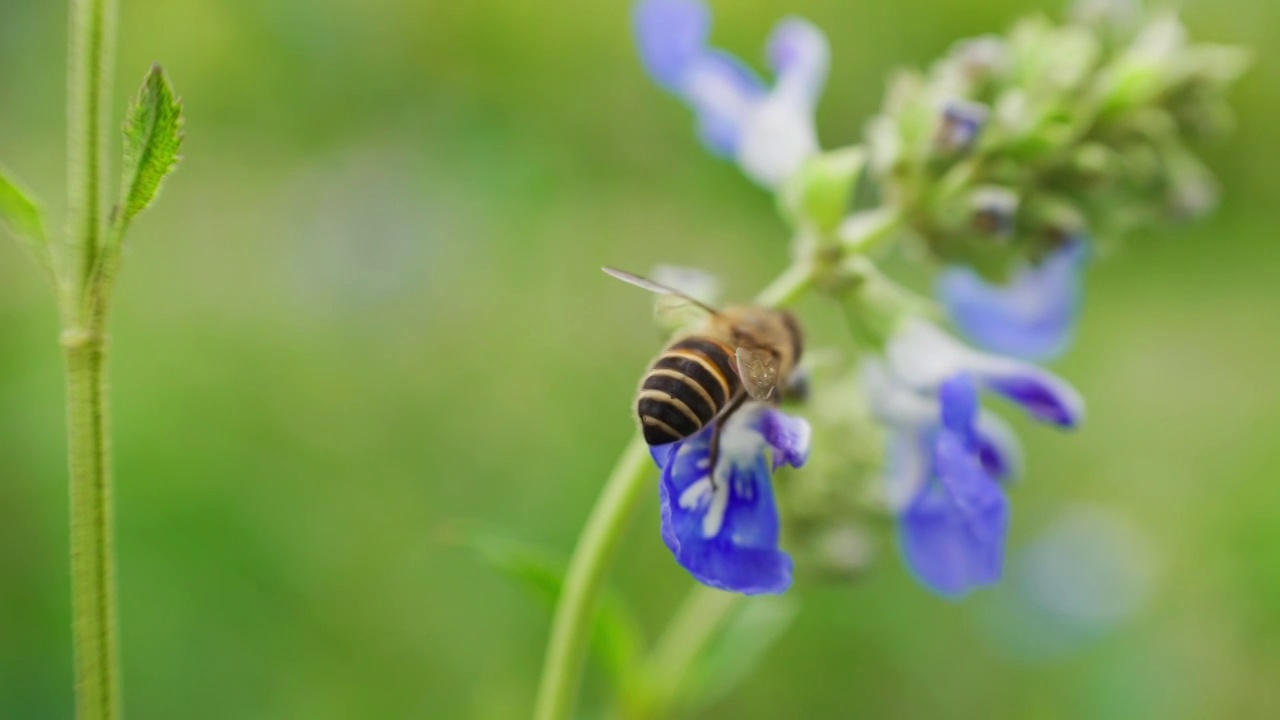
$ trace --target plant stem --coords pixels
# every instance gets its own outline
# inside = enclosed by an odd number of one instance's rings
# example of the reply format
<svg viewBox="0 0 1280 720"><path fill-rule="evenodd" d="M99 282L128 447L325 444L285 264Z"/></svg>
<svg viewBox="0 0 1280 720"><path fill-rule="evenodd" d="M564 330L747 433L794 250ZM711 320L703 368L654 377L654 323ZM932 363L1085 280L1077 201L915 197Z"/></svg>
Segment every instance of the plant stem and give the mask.
<svg viewBox="0 0 1280 720"><path fill-rule="evenodd" d="M569 565L553 621L534 716L538 720L556 720L568 717L575 699L582 664L588 643L596 606L606 571L629 519L647 487L644 481L649 471L649 452L643 439L638 436L631 441L622 454L586 524Z"/></svg>
<svg viewBox="0 0 1280 720"><path fill-rule="evenodd" d="M116 720L122 712L115 603L112 496L106 377L106 297L88 279L101 248L103 183L105 148L103 138L109 112L117 10L115 0L71 0L68 60L68 210L67 237L70 248L59 270L67 396L67 410L71 546L72 624L75 674L76 715L79 720Z"/></svg>
<svg viewBox="0 0 1280 720"><path fill-rule="evenodd" d="M650 459L646 443L637 435L624 450L590 516L576 546L564 579L553 620L534 712L535 720L561 720L568 718L574 704L597 602L608 567L612 560L623 532L648 487L646 483ZM757 297L761 305L776 306L792 302L813 284L812 266L797 263L786 270Z"/></svg>
<svg viewBox="0 0 1280 720"><path fill-rule="evenodd" d="M815 278L814 273L814 268L806 262L796 262L791 265L756 296L756 302L760 305L768 307L779 307L791 304L812 287Z"/></svg>
<svg viewBox="0 0 1280 720"><path fill-rule="evenodd" d="M105 347L100 335L67 331L63 338L66 374L70 487L72 604L77 718L81 720L111 720L120 716L121 707L117 633L115 615L114 557L112 535L112 495L108 427Z"/></svg>
<svg viewBox="0 0 1280 720"><path fill-rule="evenodd" d="M111 89L117 12L116 0L71 0L68 60L68 240L73 249L63 281L74 286L82 284L94 262L100 244L103 176L105 168L105 146L102 140L106 128Z"/></svg>

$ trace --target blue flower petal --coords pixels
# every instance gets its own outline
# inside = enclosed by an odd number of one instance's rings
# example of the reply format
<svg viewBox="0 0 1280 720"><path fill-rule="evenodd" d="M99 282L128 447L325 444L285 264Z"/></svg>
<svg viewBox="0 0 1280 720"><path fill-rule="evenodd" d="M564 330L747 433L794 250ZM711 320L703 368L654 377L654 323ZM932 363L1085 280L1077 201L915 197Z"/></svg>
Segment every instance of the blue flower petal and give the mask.
<svg viewBox="0 0 1280 720"><path fill-rule="evenodd" d="M757 428L772 449L773 466L775 470L785 464L800 468L807 461L811 448L812 431L808 422L802 418L790 416L780 411L770 408L760 414Z"/></svg>
<svg viewBox="0 0 1280 720"><path fill-rule="evenodd" d="M1003 483L1016 479L1022 472L1023 458L1021 447L1016 436L1010 427L1001 419L989 413L981 413L975 427L978 457L983 467L990 476L997 481Z"/></svg>
<svg viewBox="0 0 1280 720"><path fill-rule="evenodd" d="M1067 428L1076 427L1084 418L1084 400L1070 384L1053 374L1031 365L1011 361L1006 364L986 368L979 378L984 387L1020 405L1036 420Z"/></svg>
<svg viewBox="0 0 1280 720"><path fill-rule="evenodd" d="M666 466L675 450L677 449L679 443L674 442L661 445L653 445L649 446L651 456L657 466L661 468Z"/></svg>
<svg viewBox="0 0 1280 720"><path fill-rule="evenodd" d="M940 415L943 427L968 441L973 441L974 425L978 409L978 397L977 388L972 377L967 373L961 372L945 380L939 388Z"/></svg>
<svg viewBox="0 0 1280 720"><path fill-rule="evenodd" d="M820 29L808 21L798 17L788 17L778 22L771 32L766 44L766 56L770 67L776 76L778 91L792 94L796 102L808 112L812 112L826 83L830 60L830 51L828 41Z"/></svg>
<svg viewBox="0 0 1280 720"><path fill-rule="evenodd" d="M687 71L703 52L709 32L711 19L709 10L703 3L692 0L647 0L636 5L633 20L642 62L655 81L672 92L679 92Z"/></svg>
<svg viewBox="0 0 1280 720"><path fill-rule="evenodd" d="M732 158L737 151L743 128L750 114L767 93L766 86L757 74L733 55L717 50L708 50L700 55L686 72L679 92L696 114L700 137L712 152L722 157Z"/></svg>
<svg viewBox="0 0 1280 720"><path fill-rule="evenodd" d="M1083 271L1088 252L1086 242L1078 240L1068 244L1036 266L1026 266L1017 271L1008 285L1000 286L989 283L968 267L952 267L940 274L936 286L938 296L946 306L953 323L973 343L999 353L1034 360L1047 359L1061 354L1072 342L1083 295Z"/></svg>
<svg viewBox="0 0 1280 720"><path fill-rule="evenodd" d="M772 487L769 454L801 463L807 451L808 424L802 429L793 418L779 418L779 411L762 407L746 408L728 420L721 434L721 447L713 490L707 470L711 427L676 444L675 451L667 456L660 483L662 537L680 564L700 582L713 587L746 594L779 593L791 586L792 560L778 548L779 522ZM772 447L769 437L781 443Z"/></svg>
<svg viewBox="0 0 1280 720"><path fill-rule="evenodd" d="M1009 524L1009 503L1004 491L985 471L980 460L959 434L943 429L936 442L935 459L936 477L929 483L903 515L899 527L900 545L908 566L920 581L938 594L951 598L960 598L976 588L996 582L1002 574L1004 548Z"/></svg>

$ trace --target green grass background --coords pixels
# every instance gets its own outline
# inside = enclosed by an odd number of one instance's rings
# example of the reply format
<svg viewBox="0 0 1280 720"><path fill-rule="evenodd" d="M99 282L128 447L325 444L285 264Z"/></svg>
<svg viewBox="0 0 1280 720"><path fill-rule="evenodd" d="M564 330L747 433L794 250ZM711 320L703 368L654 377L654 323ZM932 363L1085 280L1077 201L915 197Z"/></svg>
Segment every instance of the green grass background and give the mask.
<svg viewBox="0 0 1280 720"><path fill-rule="evenodd" d="M644 298L598 274L601 263L643 270L660 261L715 268L743 298L786 262L785 229L764 193L698 149L687 112L648 83L634 57L626 3L408 0L124 0L116 113L151 61L163 61L187 103L186 159L157 206L137 223L117 301L113 365L123 655L130 717L192 719L526 717L548 627L542 608L440 537L447 523L478 519L567 554L618 449L634 431L628 408L637 376L657 345ZM1100 504L1124 515L1149 540L1160 567L1150 601L1124 626L1049 662L1017 660L987 630L991 592L954 605L925 593L888 554L860 584L796 587L802 614L758 673L708 717L1259 718L1280 716L1280 147L1280 4L1269 0L1187 0L1184 13L1196 37L1252 45L1258 62L1236 93L1239 133L1206 153L1227 189L1219 213L1187 228L1148 230L1093 273L1078 347L1057 366L1090 399L1088 426L1070 437L1028 428L1029 477L1015 492L1014 545L1030 541L1070 502ZM71 716L65 480L56 316L31 264L8 241L0 243L0 718L39 720ZM831 35L835 64L818 119L827 146L856 141L892 67L928 63L958 37L1003 29L1023 13L1061 11L1056 0L850 2L833 0L716 1L717 41L755 60L771 22L790 11L812 18ZM62 208L65 10L58 2L0 2L0 157L57 212ZM612 577L656 632L690 583L658 539L656 501L647 503ZM819 344L845 343L820 301L801 305ZM604 699L601 677L586 677L588 706Z"/></svg>

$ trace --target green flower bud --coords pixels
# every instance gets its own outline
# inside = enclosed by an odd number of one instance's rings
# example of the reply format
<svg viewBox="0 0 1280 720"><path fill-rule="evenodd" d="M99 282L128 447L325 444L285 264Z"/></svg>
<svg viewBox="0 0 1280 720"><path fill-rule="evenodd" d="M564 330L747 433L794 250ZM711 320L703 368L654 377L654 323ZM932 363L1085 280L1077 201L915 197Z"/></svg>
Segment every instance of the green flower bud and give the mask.
<svg viewBox="0 0 1280 720"><path fill-rule="evenodd" d="M784 188L780 197L784 213L794 225L812 230L821 237L831 236L849 210L854 192L867 164L867 152L859 146L819 154L807 160L799 172L795 173Z"/></svg>
<svg viewBox="0 0 1280 720"><path fill-rule="evenodd" d="M996 186L977 187L970 193L967 200L971 227L977 233L1004 241L1011 240L1015 234L1019 200L1017 193L1008 188Z"/></svg>
<svg viewBox="0 0 1280 720"><path fill-rule="evenodd" d="M1120 160L1113 149L1100 143L1091 142L1081 144L1072 155L1068 164L1070 170L1086 188L1092 189L1112 184L1122 171Z"/></svg>
<svg viewBox="0 0 1280 720"><path fill-rule="evenodd" d="M1099 80L1100 107L1104 116L1116 116L1134 108L1152 103L1178 80L1179 57L1186 46L1186 30L1174 15L1163 15L1148 24L1138 35L1129 47L1107 66Z"/></svg>
<svg viewBox="0 0 1280 720"><path fill-rule="evenodd" d="M1167 180L1168 189L1166 201L1168 209L1174 219L1191 219L1205 215L1217 206L1220 193L1220 189L1217 181L1201 161L1181 146L1171 146L1164 149L1162 153Z"/></svg>

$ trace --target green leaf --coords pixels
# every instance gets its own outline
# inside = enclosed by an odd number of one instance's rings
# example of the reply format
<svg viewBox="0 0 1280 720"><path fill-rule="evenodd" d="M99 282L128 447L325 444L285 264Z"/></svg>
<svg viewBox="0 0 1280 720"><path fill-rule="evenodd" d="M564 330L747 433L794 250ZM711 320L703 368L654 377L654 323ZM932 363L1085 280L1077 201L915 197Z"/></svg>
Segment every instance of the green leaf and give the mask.
<svg viewBox="0 0 1280 720"><path fill-rule="evenodd" d="M10 180L6 172L0 167L0 220L5 222L19 239L31 244L43 246L46 242L43 218L41 211L22 189Z"/></svg>
<svg viewBox="0 0 1280 720"><path fill-rule="evenodd" d="M461 545L470 549L486 564L515 582L544 604L548 610L554 609L562 587L566 563L549 552L520 541L473 528L460 531L455 539ZM639 624L621 598L614 593L606 591L601 598L592 636L592 648L620 689L630 682L642 656L644 644Z"/></svg>
<svg viewBox="0 0 1280 720"><path fill-rule="evenodd" d="M738 687L758 669L767 656L768 652L793 622L798 612L798 603L784 596L750 598L741 604L690 668L689 674L680 691L681 704L690 707L706 706L726 696Z"/></svg>
<svg viewBox="0 0 1280 720"><path fill-rule="evenodd" d="M184 138L181 131L183 120L181 104L175 97L169 80L160 65L153 65L128 111L124 131L125 136L123 161L122 194L117 221L119 228L127 227L131 220L154 200L164 179L175 167L179 159L178 151Z"/></svg>
<svg viewBox="0 0 1280 720"><path fill-rule="evenodd" d="M30 249L46 270L51 271L51 263L48 252L47 239L42 212L23 190L11 180L4 168L0 167L0 223L8 226L18 240Z"/></svg>

